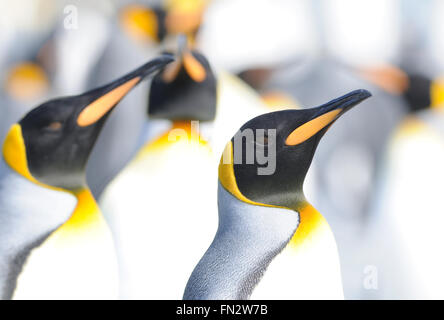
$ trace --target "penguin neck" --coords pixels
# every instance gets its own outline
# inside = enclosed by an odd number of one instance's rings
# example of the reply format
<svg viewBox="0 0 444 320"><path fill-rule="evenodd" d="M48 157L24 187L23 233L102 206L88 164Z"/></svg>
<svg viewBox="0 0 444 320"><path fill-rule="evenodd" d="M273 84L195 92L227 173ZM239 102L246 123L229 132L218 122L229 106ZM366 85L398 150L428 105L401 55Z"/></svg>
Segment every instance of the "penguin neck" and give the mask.
<svg viewBox="0 0 444 320"><path fill-rule="evenodd" d="M219 182L219 228L212 244L201 260L191 276L184 295L184 299L248 299L257 287L262 291L261 285L262 277L267 277L268 268L280 254L285 252L285 256L290 257L290 262L297 265L305 263L303 256L317 245L320 239L324 242L324 232L330 233L329 226L321 214L305 200L297 203L293 208L276 207L244 202L228 191ZM337 255L335 243L332 243L333 253ZM327 242L335 241L328 237ZM286 275L290 281L292 276ZM300 293L294 292L296 297ZM300 277L295 274L293 278Z"/></svg>
<svg viewBox="0 0 444 320"><path fill-rule="evenodd" d="M282 206L275 206L273 207L285 208L293 211L299 215L299 224L297 230L295 231L288 244L291 248L298 248L304 246L304 244L311 241L315 237L318 232L327 230L330 232L330 227L327 221L321 213L307 201L303 192L302 184L301 186L295 189L300 191L293 192L286 197L293 200ZM258 205L262 205L264 204L251 202Z"/></svg>
<svg viewBox="0 0 444 320"><path fill-rule="evenodd" d="M193 272L185 290L184 299L248 299L273 259L286 247L299 225L299 215L291 209L268 206L261 206L243 202L228 191L219 182L218 195L219 217L219 227L213 242Z"/></svg>
<svg viewBox="0 0 444 320"><path fill-rule="evenodd" d="M76 207L77 200L73 194L44 187L26 178L12 169L4 160L0 158L0 218L1 222L0 227L0 261L0 298L10 298L14 290L17 278L25 261L31 252L43 242L64 223L69 220Z"/></svg>
<svg viewBox="0 0 444 320"><path fill-rule="evenodd" d="M26 262L17 278L13 299L28 299L36 297L51 297L60 296L68 298L87 296L94 297L98 294L108 297L114 297L117 288L115 280L117 273L114 248L109 228L96 203L89 189L84 188L68 193L76 200L64 222L43 238L30 250L26 254ZM39 280L39 276L48 280ZM90 288L87 294L85 288Z"/></svg>
<svg viewBox="0 0 444 320"><path fill-rule="evenodd" d="M145 135L147 141L144 144L136 158L137 159L142 157L151 152L166 148L167 147L179 142L186 142L191 144L195 143L199 145L208 145L208 142L201 137L200 132L199 122L195 121L184 120L182 121L173 121L166 127L164 122L159 122L158 127L154 131L162 133L158 134L153 133Z"/></svg>
<svg viewBox="0 0 444 320"><path fill-rule="evenodd" d="M86 229L93 226L94 223L96 223L98 216L102 215L98 205L91 192L88 187L84 187L79 189L72 192L77 200L77 204L71 216L56 232L71 233L78 232L83 229Z"/></svg>
<svg viewBox="0 0 444 320"><path fill-rule="evenodd" d="M298 227L296 231L291 238L289 242L289 246L296 249L302 246L307 242L308 242L315 237L317 233L326 229L330 229L328 222L326 220L321 213L308 202L305 200L299 202L291 209L298 213L300 222Z"/></svg>
<svg viewBox="0 0 444 320"><path fill-rule="evenodd" d="M177 120L173 121L171 125L170 132L173 130L183 130L187 133L188 137L192 139L194 134L194 136L199 135L199 125L197 121Z"/></svg>

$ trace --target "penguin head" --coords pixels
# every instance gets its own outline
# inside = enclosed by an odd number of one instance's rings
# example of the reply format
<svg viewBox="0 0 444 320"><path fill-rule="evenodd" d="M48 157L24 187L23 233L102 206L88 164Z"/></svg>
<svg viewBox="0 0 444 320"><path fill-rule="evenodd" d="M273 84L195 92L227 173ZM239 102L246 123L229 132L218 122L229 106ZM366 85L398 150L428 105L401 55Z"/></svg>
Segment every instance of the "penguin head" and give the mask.
<svg viewBox="0 0 444 320"><path fill-rule="evenodd" d="M408 77L408 86L402 95L406 101L407 107L409 112L415 112L429 108L431 105L431 98L432 79L426 76L418 74L410 74Z"/></svg>
<svg viewBox="0 0 444 320"><path fill-rule="evenodd" d="M409 74L409 83L408 87L403 94L403 96L406 102L409 112L415 112L430 108L434 108L439 109L443 107L444 103L444 80L441 78L434 79L431 77L421 74L415 73L417 74Z"/></svg>
<svg viewBox="0 0 444 320"><path fill-rule="evenodd" d="M393 65L380 65L370 67L357 69L362 77L390 94L401 96L405 100L407 112L416 112L430 108L441 108L444 104L444 82L442 78L433 79L432 77L416 72L406 71Z"/></svg>
<svg viewBox="0 0 444 320"><path fill-rule="evenodd" d="M372 95L366 90L357 90L318 107L310 109L284 110L261 115L245 123L228 144L219 166L219 180L226 189L242 201L261 205L285 207L295 209L305 199L302 190L304 180L313 158L318 143L327 130L340 116L365 99Z"/></svg>
<svg viewBox="0 0 444 320"><path fill-rule="evenodd" d="M109 114L123 97L135 86L146 77L173 60L170 56L162 56L144 65L132 72L104 86L77 96L63 97L46 102L32 110L17 123L12 126L3 144L3 156L6 163L15 171L31 181L47 186L73 191L77 190L85 186L85 166L97 138Z"/></svg>
<svg viewBox="0 0 444 320"><path fill-rule="evenodd" d="M180 37L179 42L178 49L176 53L177 59L158 74L154 78L152 82L149 95L148 114L151 118L158 118L167 119L175 121L193 120L204 121L210 121L215 119L217 98L217 82L214 74L207 59L200 53L190 48L188 43L185 37Z"/></svg>
<svg viewBox="0 0 444 320"><path fill-rule="evenodd" d="M163 41L167 34L167 31L165 26L166 12L160 8L151 8L146 6L133 4L123 7L120 13L120 21L121 25L127 34L133 39L140 42L150 42L159 43Z"/></svg>

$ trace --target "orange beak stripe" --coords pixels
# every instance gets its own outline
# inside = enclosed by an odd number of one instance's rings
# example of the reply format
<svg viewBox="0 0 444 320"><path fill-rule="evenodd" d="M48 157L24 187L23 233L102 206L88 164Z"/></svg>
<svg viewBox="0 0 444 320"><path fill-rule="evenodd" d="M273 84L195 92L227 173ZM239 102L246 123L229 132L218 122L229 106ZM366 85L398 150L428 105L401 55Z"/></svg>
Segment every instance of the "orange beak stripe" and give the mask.
<svg viewBox="0 0 444 320"><path fill-rule="evenodd" d="M326 113L320 116L305 123L297 128L293 131L291 133L287 138L285 144L291 146L299 144L307 140L313 136L328 125L335 120L338 115L343 109L337 109Z"/></svg>
<svg viewBox="0 0 444 320"><path fill-rule="evenodd" d="M187 72L192 79L197 82L202 82L204 81L206 77L206 73L205 69L199 61L193 56L191 52L187 51L184 55L184 59L183 60L184 66Z"/></svg>
<svg viewBox="0 0 444 320"><path fill-rule="evenodd" d="M87 106L80 114L77 120L77 124L81 127L85 127L93 124L100 120L103 116L125 96L140 80L140 77L137 77L130 80L109 92L99 98Z"/></svg>

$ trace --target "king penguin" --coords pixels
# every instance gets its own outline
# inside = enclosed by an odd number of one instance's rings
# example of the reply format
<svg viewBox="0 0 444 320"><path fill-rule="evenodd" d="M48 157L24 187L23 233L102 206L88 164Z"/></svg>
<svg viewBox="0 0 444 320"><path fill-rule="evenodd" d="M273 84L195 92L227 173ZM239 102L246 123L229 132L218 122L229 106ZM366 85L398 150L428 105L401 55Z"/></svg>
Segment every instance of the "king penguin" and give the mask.
<svg viewBox="0 0 444 320"><path fill-rule="evenodd" d="M184 33L193 35L197 32L204 9L203 0L183 1L168 1L168 3L148 6L146 1L137 0L125 5L119 5L116 16L112 19L109 34L112 34L100 59L90 79L90 85L97 86L107 79L115 77L123 72L136 66L160 53L165 43L174 43L177 33ZM145 83L136 90L110 118L103 130L104 134L100 136L96 147L93 151L90 162L87 168L87 177L94 195L99 197L107 185L130 161L135 155L141 146L138 138L141 130L150 129L154 134L165 127L151 123L151 129L146 122L146 93L149 87L149 83ZM126 104L131 105L132 112L127 112ZM118 150L114 149L115 142L122 147ZM103 161L105 154L107 161Z"/></svg>
<svg viewBox="0 0 444 320"><path fill-rule="evenodd" d="M367 90L356 90L319 107L310 109L277 111L259 116L245 123L227 145L219 166L218 200L219 214L219 227L212 243L192 273L183 296L185 300L200 299L308 299L312 298L337 299L343 298L339 259L335 240L327 222L319 212L306 201L303 190L303 183L320 139L332 124L344 113L371 95ZM263 171L265 153L274 164L272 171Z"/></svg>
<svg viewBox="0 0 444 320"><path fill-rule="evenodd" d="M442 183L444 176L442 165L444 158L444 80L435 79L426 81L416 89L416 105L418 112L409 114L395 129L386 146L382 170L378 177L378 192L373 195L372 204L372 218L365 236L368 247L364 248L368 253L369 259L378 272L378 290L363 290L363 298L370 299L444 299L443 289L444 277L441 271L444 266L444 260L440 254L441 244L444 240L441 229L444 222L442 215L444 208L442 200ZM424 109L425 104L429 107Z"/></svg>
<svg viewBox="0 0 444 320"><path fill-rule="evenodd" d="M45 102L31 111L18 122L12 126L3 144L0 174L0 298L28 299L115 298L118 290L117 262L110 232L94 199L85 182L85 167L94 144L109 114L123 97L144 78L173 60L170 56L162 56L140 67L134 71L104 86L77 96L63 97Z"/></svg>
<svg viewBox="0 0 444 320"><path fill-rule="evenodd" d="M177 55L177 60L153 78L149 93L148 116L148 126L157 121L168 122L167 127L155 137L147 136L143 145L129 165L110 183L101 196L99 203L112 229L121 266L120 275L122 283L120 297L126 299L180 299L188 277L198 260L207 240L211 240L211 232L216 229L217 222L209 212L215 211L209 193L212 183L211 174L214 161L210 145L201 134L201 129L214 119L216 112L217 90L216 78L206 58L196 51L180 45Z"/></svg>
<svg viewBox="0 0 444 320"><path fill-rule="evenodd" d="M159 45L166 34L163 21L164 14L162 10L148 7L143 5L140 0L134 4L119 7L109 23L109 37L102 54L89 77L89 86L96 87L106 83L107 79L114 78L156 56L160 50ZM99 138L91 156L87 169L87 179L95 196L99 197L106 186L125 166L131 160L139 146L137 144L139 135L145 123L146 105L146 93L150 84L147 82L142 84L126 99L122 103L122 108L118 108L110 117L103 129L103 133ZM122 147L118 149L114 148L116 144Z"/></svg>
<svg viewBox="0 0 444 320"><path fill-rule="evenodd" d="M261 105L260 99L238 80L228 75L214 72L207 58L193 49L185 37L181 37L176 54L178 58L153 79L149 93L147 129L142 134L143 143L137 154L124 170L109 184L100 198L100 205L114 232L121 268L121 297L139 299L180 299L189 276L217 227L216 211L215 174L218 162L214 155L223 151L224 145L219 142L223 139L228 140L232 134L226 136L226 131L244 119L239 125L252 118L244 115L255 114L250 110L263 110L255 104ZM155 122L163 122L166 127L156 135L149 134Z"/></svg>

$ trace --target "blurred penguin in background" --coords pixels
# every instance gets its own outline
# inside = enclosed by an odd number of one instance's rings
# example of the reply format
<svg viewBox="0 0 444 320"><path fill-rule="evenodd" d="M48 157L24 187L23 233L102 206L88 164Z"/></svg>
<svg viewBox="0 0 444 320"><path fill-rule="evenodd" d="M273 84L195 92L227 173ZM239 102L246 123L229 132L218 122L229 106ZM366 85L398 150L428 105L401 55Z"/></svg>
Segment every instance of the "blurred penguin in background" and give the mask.
<svg viewBox="0 0 444 320"><path fill-rule="evenodd" d="M34 1L31 6L27 3L22 5L17 15L19 19L9 21L14 15L15 5L9 6L3 10L7 24L6 31L17 25L13 31L15 40L11 41L8 51L10 56L5 59L2 96L5 101L0 108L4 108L0 122L0 134L2 138L10 125L19 119L35 105L44 100L59 95L65 95L69 93L80 93L88 89L92 71L103 54L107 40L110 35L107 19L112 9L107 1L98 1L92 2L78 0L69 2L49 1ZM130 68L123 68L112 76L116 77ZM102 84L110 78L104 78ZM28 13L24 18L23 11Z"/></svg>
<svg viewBox="0 0 444 320"><path fill-rule="evenodd" d="M102 53L107 36L106 19L106 14L109 10L104 1L97 1L92 4L85 1L70 1L68 6L62 2L52 1L41 2L37 1L31 8L34 16L30 17L29 21L37 21L38 26L32 26L32 30L22 36L23 29L16 30L18 40L12 42L8 50L10 57L6 60L4 81L5 95L24 102L23 110L15 107L18 117L12 114L15 121L27 112L38 99L42 100L69 92L80 93L87 89L91 70ZM13 14L13 8L7 7L4 12L8 16ZM32 39L24 41L22 37L32 37ZM14 103L10 103L8 107L13 108ZM42 19L46 23L41 23Z"/></svg>
<svg viewBox="0 0 444 320"><path fill-rule="evenodd" d="M97 64L104 53L108 40L110 39L111 33L109 20L113 12L113 7L109 1L103 0L95 1L75 0L73 1L65 1L64 5L59 11L58 17L58 22L53 31L50 47L53 52L52 70L53 74L54 89L61 92L84 92L90 85L90 80Z"/></svg>
<svg viewBox="0 0 444 320"><path fill-rule="evenodd" d="M28 111L32 108L32 104L41 100L48 95L50 87L50 83L45 69L39 64L33 61L27 61L11 65L6 73L6 77L3 79L3 85L0 98L1 102L0 113L0 139L3 140L10 126L23 116Z"/></svg>
<svg viewBox="0 0 444 320"><path fill-rule="evenodd" d="M213 178L211 171L213 167L213 158L211 148L200 132L200 126L213 121L216 113L217 94L216 81L214 74L206 58L199 53L186 47L179 46L176 52L177 60L168 68L153 79L150 90L148 111L149 123L161 119L168 121L168 128L153 138L148 138L135 157L107 187L101 196L100 204L110 223L113 231L120 264L120 276L121 280L120 297L126 299L180 299L189 276L193 268L217 224L212 194Z"/></svg>
<svg viewBox="0 0 444 320"><path fill-rule="evenodd" d="M372 256L371 263L377 268L379 285L378 290L363 290L363 298L406 299L442 299L444 280L441 272L444 262L439 252L443 240L441 231L443 206L441 200L442 162L444 158L444 108L444 82L441 76L444 66L443 54L444 48L440 33L444 26L441 18L444 11L444 4L440 1L429 1L418 3L406 1L404 10L407 11L404 22L407 26L405 44L408 50L403 50L405 57L404 65L409 66L416 76L410 76L410 86L406 96L411 110L416 111L406 116L393 133L386 147L383 166L378 178L377 192L372 203L372 212L367 243L374 245L362 249Z"/></svg>
<svg viewBox="0 0 444 320"><path fill-rule="evenodd" d="M193 43L184 36L179 38L175 53L178 60L153 79L149 93L146 127L142 146L135 157L107 187L101 196L100 204L113 230L120 262L121 298L152 299L180 299L190 274L212 237L217 227L216 184L217 161L214 150L222 151L224 147L222 142L239 122L266 111L258 96L238 79L220 71L215 73L206 57L191 47ZM150 127L159 122L167 124L163 131L154 136L149 134Z"/></svg>
<svg viewBox="0 0 444 320"><path fill-rule="evenodd" d="M14 61L22 61L28 59L30 52L35 52L49 35L56 21L57 16L57 12L60 8L60 4L56 1L36 0L31 2L24 0L19 0L12 2L4 1L0 2L0 40L2 45L2 49L0 53L0 67L4 68L4 63L8 64Z"/></svg>
<svg viewBox="0 0 444 320"><path fill-rule="evenodd" d="M164 0L164 5L166 9L165 28L170 35L185 34L192 39L194 39L196 35L200 30L205 13L208 5L212 0Z"/></svg>
<svg viewBox="0 0 444 320"><path fill-rule="evenodd" d="M45 63L46 55L45 44L49 42L57 17L58 3L51 1L35 1L31 2L18 0L13 3L0 2L0 39L1 43L0 62L1 75L0 80L0 138L2 142L10 126L18 120L34 106L49 96L50 84L50 71Z"/></svg>
<svg viewBox="0 0 444 320"><path fill-rule="evenodd" d="M106 79L115 76L147 59L151 58L164 49L164 43L174 44L176 35L180 33L186 34L193 38L199 27L207 0L200 0L176 1L169 0L167 1L128 1L116 7L110 27L108 42L104 51L93 71L90 82L91 86L101 85ZM136 153L141 141L140 136L142 131L146 130L146 105L147 93L149 86L149 82L136 89L133 95L125 99L121 104L129 106L118 110L110 118L104 129L104 134L100 137L94 150L87 170L87 174L93 193L98 197L108 183L128 162ZM149 128L152 137L166 128L165 123L157 122ZM122 148L118 150L114 147L115 141L120 141ZM104 159L105 154L109 155Z"/></svg>
<svg viewBox="0 0 444 320"><path fill-rule="evenodd" d="M441 245L444 240L441 229L444 222L442 215L444 208L442 204L442 182L444 178L442 167L444 159L444 80L432 82L431 91L430 108L422 110L405 118L392 135L386 150L384 167L378 178L378 191L373 202L372 228L367 236L368 242L374 246L364 249L373 257L372 261L378 269L380 286L384 289L376 297L388 299L444 299L442 288L444 281L441 270L444 266L444 259L440 253ZM375 299L375 292L367 290L365 297Z"/></svg>
<svg viewBox="0 0 444 320"><path fill-rule="evenodd" d="M342 270L345 297L349 299L359 299L362 293L363 281L367 266L372 264L364 249L365 239L363 235L367 227L371 202L385 144L393 130L408 110L402 95L405 90L408 79L404 72L395 65L399 63L399 1L342 1L324 0L317 9L323 19L322 31L324 56L320 56L305 77L291 82L287 86L303 104L310 104L317 96L315 90L321 89L322 94L335 96L341 90L357 87L365 87L373 93L372 102L364 102L367 106L345 116L347 120L332 128L332 134L326 137L314 160L317 165L314 204L323 212L330 223L338 243ZM285 79L290 80L283 75L280 81L285 86Z"/></svg>
<svg viewBox="0 0 444 320"><path fill-rule="evenodd" d="M159 37L163 37L161 26L158 22L160 15L156 10L138 3L132 3L116 8L110 23L109 38L103 53L95 66L90 79L90 86L102 85L107 79L112 78L126 70L133 68L142 62L156 55L158 51ZM137 149L137 142L145 120L146 93L149 85L149 80L134 90L133 95L127 97L121 102L125 110L119 109L111 116L98 140L87 169L87 177L94 195L98 196L107 184L124 166ZM116 143L122 146L118 149L114 147Z"/></svg>

